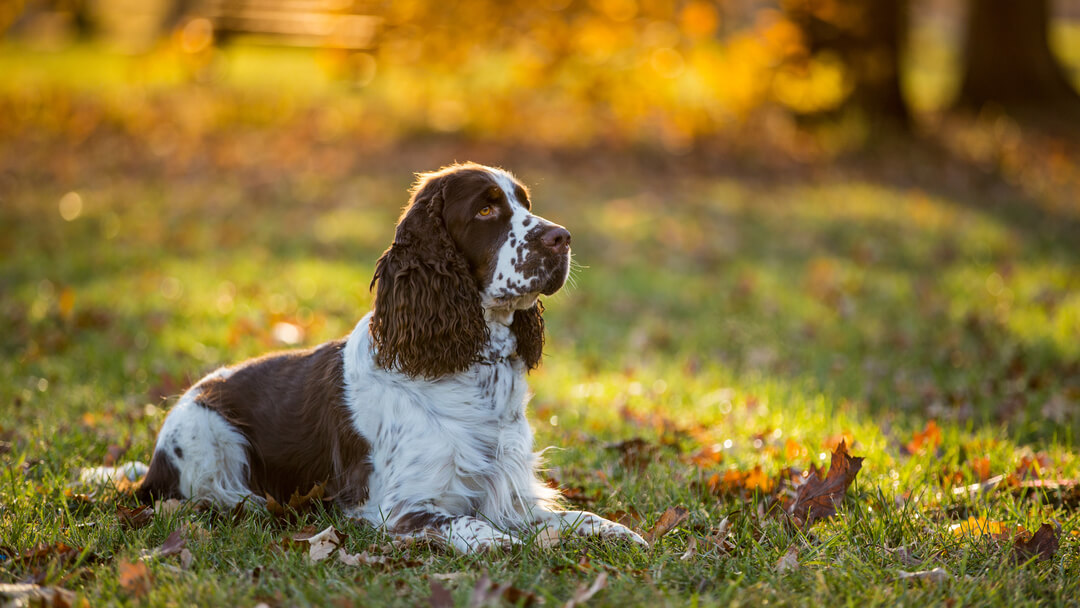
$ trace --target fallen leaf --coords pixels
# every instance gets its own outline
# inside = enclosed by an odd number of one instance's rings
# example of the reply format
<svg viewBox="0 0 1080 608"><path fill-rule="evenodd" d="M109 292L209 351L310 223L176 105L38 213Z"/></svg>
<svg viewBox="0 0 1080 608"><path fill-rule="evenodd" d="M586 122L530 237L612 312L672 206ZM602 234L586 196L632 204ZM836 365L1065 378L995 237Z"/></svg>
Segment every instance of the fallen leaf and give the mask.
<svg viewBox="0 0 1080 608"><path fill-rule="evenodd" d="M912 439L905 447L908 454L917 454L924 446L932 450L940 443L942 439L940 430L935 420L929 420L922 431L916 431L913 435Z"/></svg>
<svg viewBox="0 0 1080 608"><path fill-rule="evenodd" d="M723 460L723 448L722 444L710 444L703 447L689 457L689 462L701 468L708 468L720 464Z"/></svg>
<svg viewBox="0 0 1080 608"><path fill-rule="evenodd" d="M185 546L186 542L180 530L178 530L171 533L157 550L159 555L163 557L179 553Z"/></svg>
<svg viewBox="0 0 1080 608"><path fill-rule="evenodd" d="M984 517L970 517L966 520L950 526L950 532L956 536L969 536L974 538L986 536L1001 540L1010 540L1024 532L1024 527L999 521L990 520Z"/></svg>
<svg viewBox="0 0 1080 608"><path fill-rule="evenodd" d="M1059 548L1059 541L1060 529L1045 522L1030 538L1017 538L1014 543L1014 558L1020 562L1026 561L1032 558L1037 558L1037 561L1045 561L1051 559Z"/></svg>
<svg viewBox="0 0 1080 608"><path fill-rule="evenodd" d="M539 598L533 593L516 588L508 583L499 584L491 580L485 572L477 581L472 591L468 604L468 608L482 608L486 606L500 606L505 603L517 606L531 606L539 602Z"/></svg>
<svg viewBox="0 0 1080 608"><path fill-rule="evenodd" d="M643 471L653 460L658 447L644 439L640 438L633 438L621 442L605 445L608 450L618 451L620 462L624 468L639 471Z"/></svg>
<svg viewBox="0 0 1080 608"><path fill-rule="evenodd" d="M44 587L33 584L0 584L0 606L8 607L35 606L42 606L69 607L75 605L77 597L75 593L69 590L54 586Z"/></svg>
<svg viewBox="0 0 1080 608"><path fill-rule="evenodd" d="M686 551L680 556L680 561L687 561L693 559L697 554L697 538L693 536L689 540Z"/></svg>
<svg viewBox="0 0 1080 608"><path fill-rule="evenodd" d="M156 513L164 517L170 516L178 511L183 504L179 499L173 498L164 500L160 500L154 503L154 509Z"/></svg>
<svg viewBox="0 0 1080 608"><path fill-rule="evenodd" d="M619 510L602 514L604 518L632 529L637 529L643 521L643 517L637 510L632 507L628 507L628 510Z"/></svg>
<svg viewBox="0 0 1080 608"><path fill-rule="evenodd" d="M753 491L758 490L766 494L772 491L774 484L774 480L764 473L760 465L756 465L743 479L743 487L747 490Z"/></svg>
<svg viewBox="0 0 1080 608"><path fill-rule="evenodd" d="M812 473L798 490L788 512L800 526L809 525L818 520L833 516L836 512L836 506L842 499L847 489L853 481L861 468L863 458L849 456L845 442L841 441L833 453L829 470L823 481L817 472Z"/></svg>
<svg viewBox="0 0 1080 608"><path fill-rule="evenodd" d="M266 509L274 516L280 519L292 519L298 514L310 510L317 501L321 501L325 494L326 482L316 484L305 494L301 495L298 490L294 491L285 505L281 504L269 494L265 494L266 502Z"/></svg>
<svg viewBox="0 0 1080 608"><path fill-rule="evenodd" d="M586 588L584 585L579 586L570 600L564 606L564 608L573 608L586 602L594 596L607 585L607 578L608 576L606 571L601 571L600 573L590 586Z"/></svg>
<svg viewBox="0 0 1080 608"><path fill-rule="evenodd" d="M986 482L991 477L990 472L990 459L987 457L973 458L969 464L972 470L979 482Z"/></svg>
<svg viewBox="0 0 1080 608"><path fill-rule="evenodd" d="M776 563L776 571L779 573L783 573L799 569L798 554L797 546L796 548L793 544Z"/></svg>
<svg viewBox="0 0 1080 608"><path fill-rule="evenodd" d="M177 530L171 533L165 540L162 545L152 550L143 550L141 553L141 560L151 560L176 554L182 551L186 542L181 531Z"/></svg>
<svg viewBox="0 0 1080 608"><path fill-rule="evenodd" d="M154 513L154 509L148 505L141 505L133 509L130 509L121 505L117 505L116 512L122 527L129 529L138 529L146 526L151 523Z"/></svg>
<svg viewBox="0 0 1080 608"><path fill-rule="evenodd" d="M952 579L951 574L940 566L931 570L911 572L900 570L897 573L897 580L917 581L937 583L944 582Z"/></svg>
<svg viewBox="0 0 1080 608"><path fill-rule="evenodd" d="M152 581L148 566L142 561L131 562L126 560L120 560L117 567L118 581L122 589L129 594L137 598L144 597L150 590L152 585Z"/></svg>
<svg viewBox="0 0 1080 608"><path fill-rule="evenodd" d="M453 608L454 604L451 592L433 579L430 583L431 593L428 601L431 608Z"/></svg>
<svg viewBox="0 0 1080 608"><path fill-rule="evenodd" d="M669 507L652 527L644 536L645 540L652 546L658 540L687 519L689 515L688 509L683 506L676 506L674 507Z"/></svg>
<svg viewBox="0 0 1080 608"><path fill-rule="evenodd" d="M308 559L311 563L315 563L329 557L338 547L341 543L342 539L332 525L318 533L310 536L305 535L301 538L293 537L293 540L302 541L309 542Z"/></svg>
<svg viewBox="0 0 1080 608"><path fill-rule="evenodd" d="M729 518L725 517L716 528L710 531L709 535L705 537L705 541L715 546L721 551L725 553L729 553L735 550L736 546L732 541L728 539L731 526Z"/></svg>

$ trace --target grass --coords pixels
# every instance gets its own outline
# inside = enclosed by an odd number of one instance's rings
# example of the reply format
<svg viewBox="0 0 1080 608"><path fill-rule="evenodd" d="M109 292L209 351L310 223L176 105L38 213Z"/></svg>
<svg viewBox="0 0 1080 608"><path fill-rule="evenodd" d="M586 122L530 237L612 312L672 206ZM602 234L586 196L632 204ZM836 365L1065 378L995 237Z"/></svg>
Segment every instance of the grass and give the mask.
<svg viewBox="0 0 1080 608"><path fill-rule="evenodd" d="M560 606L605 571L610 577L592 605L839 604L878 605L1069 605L1080 595L1080 527L1075 489L1024 494L1002 487L986 494L953 491L992 475L1059 480L1079 479L1080 315L1075 148L993 125L956 134L952 149L904 143L880 157L780 169L711 167L624 154L559 153L430 137L385 148L312 133L322 114L311 108L269 125L241 123L187 131L152 102L56 91L23 122L0 118L0 319L0 583L28 580L74 589L92 604L414 605L427 603L434 582L451 589L455 603L466 606L482 576ZM321 507L285 524L260 511L239 517L182 508L133 531L121 525L115 506L134 506L124 492L72 489L76 470L114 458L146 460L169 405L187 383L217 366L281 347L272 330L281 321L300 328L303 345L343 336L371 305L367 288L375 259L388 242L412 172L467 158L506 165L533 187L538 212L571 228L578 265L573 286L548 300L548 357L532 377L531 417L555 477L579 504L603 514L638 513L646 530L672 505L686 505L690 518L647 551L580 540L483 556L460 556L423 546L391 550L378 532ZM789 468L823 464L841 436L865 462L836 516L801 532L767 509L774 491L746 481L757 466L769 486ZM1010 541L949 529L970 516L1035 530L1046 521L1061 525L1060 548L1049 561L1015 564ZM344 531L346 550L388 555L390 565L352 567L330 560L311 565L284 541L305 525ZM124 581L125 567L184 527L193 561L187 570L173 557L147 561L152 582L144 596ZM28 550L57 542L82 550L75 559L15 559ZM733 492L703 492L711 476L732 470L745 476ZM899 581L900 571L948 570L946 583ZM648 442L643 459L626 455L611 444L637 436ZM707 540L726 516L732 531L725 548ZM176 84L172 109L203 94ZM782 573L776 563L794 546L799 567ZM711 464L693 463L692 456L715 444L719 454ZM913 440L932 420L940 431L918 445ZM150 127L163 124L177 130L155 136ZM693 538L698 552L682 559Z"/></svg>

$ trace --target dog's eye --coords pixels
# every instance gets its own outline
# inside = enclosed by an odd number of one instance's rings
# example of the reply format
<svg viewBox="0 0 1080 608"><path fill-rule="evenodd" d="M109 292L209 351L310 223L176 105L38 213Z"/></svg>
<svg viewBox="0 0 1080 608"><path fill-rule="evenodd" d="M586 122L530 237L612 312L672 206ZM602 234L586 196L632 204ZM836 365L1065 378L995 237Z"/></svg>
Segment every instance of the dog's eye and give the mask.
<svg viewBox="0 0 1080 608"><path fill-rule="evenodd" d="M493 212L493 208L490 206L485 206L479 210L477 215L481 217L489 217Z"/></svg>

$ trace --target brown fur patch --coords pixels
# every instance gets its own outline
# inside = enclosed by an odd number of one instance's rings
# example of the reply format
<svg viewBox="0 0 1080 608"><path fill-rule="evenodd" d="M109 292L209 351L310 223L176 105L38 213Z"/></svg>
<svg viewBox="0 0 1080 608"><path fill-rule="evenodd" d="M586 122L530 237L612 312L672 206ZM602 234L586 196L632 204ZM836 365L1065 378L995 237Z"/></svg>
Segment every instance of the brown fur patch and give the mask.
<svg viewBox="0 0 1080 608"><path fill-rule="evenodd" d="M172 463L170 458L160 456L155 453L147 473L135 491L135 497L141 504L152 504L154 500L175 498L179 499L183 498L179 488L179 471Z"/></svg>
<svg viewBox="0 0 1080 608"><path fill-rule="evenodd" d="M355 506L365 502L368 494L367 481L371 468L369 460L370 444L356 433L344 400L343 339L327 343L313 349L272 354L242 364L227 378L214 378L203 383L197 403L220 413L246 437L249 443L249 487L255 495L268 494L280 502L287 500L294 491L306 492L315 484L326 482L326 495L345 505Z"/></svg>

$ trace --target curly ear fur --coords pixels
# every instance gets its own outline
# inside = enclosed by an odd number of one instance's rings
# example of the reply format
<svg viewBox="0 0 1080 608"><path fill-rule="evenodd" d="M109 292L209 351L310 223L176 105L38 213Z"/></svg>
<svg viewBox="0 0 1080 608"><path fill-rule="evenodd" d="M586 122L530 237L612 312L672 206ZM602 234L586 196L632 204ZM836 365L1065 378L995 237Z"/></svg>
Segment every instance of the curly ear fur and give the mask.
<svg viewBox="0 0 1080 608"><path fill-rule="evenodd" d="M371 286L378 282L370 331L377 349L374 360L384 369L397 369L410 376L433 378L462 371L474 363L480 350L489 338L478 291L465 259L458 251L445 227L442 217L445 182L439 178L419 184L398 225L394 242L378 260Z"/></svg>
<svg viewBox="0 0 1080 608"><path fill-rule="evenodd" d="M530 309L516 311L510 327L516 338L518 355L522 358L528 370L534 369L539 365L544 344L544 322L542 316L544 309L543 304L539 301Z"/></svg>

